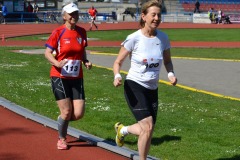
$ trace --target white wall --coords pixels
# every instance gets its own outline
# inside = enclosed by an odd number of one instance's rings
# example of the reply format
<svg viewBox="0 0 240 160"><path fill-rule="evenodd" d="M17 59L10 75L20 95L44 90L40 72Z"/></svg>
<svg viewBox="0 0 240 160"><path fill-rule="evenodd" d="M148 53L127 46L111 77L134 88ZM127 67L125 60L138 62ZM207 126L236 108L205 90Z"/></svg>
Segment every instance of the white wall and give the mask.
<svg viewBox="0 0 240 160"><path fill-rule="evenodd" d="M210 25L211 22L208 16L208 14L193 14L193 23L209 23Z"/></svg>

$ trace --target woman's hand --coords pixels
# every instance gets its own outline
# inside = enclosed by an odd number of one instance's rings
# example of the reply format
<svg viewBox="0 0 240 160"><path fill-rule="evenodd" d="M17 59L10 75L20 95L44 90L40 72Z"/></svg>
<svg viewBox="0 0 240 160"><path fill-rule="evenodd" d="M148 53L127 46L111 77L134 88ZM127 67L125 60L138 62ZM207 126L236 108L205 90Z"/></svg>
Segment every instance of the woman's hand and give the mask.
<svg viewBox="0 0 240 160"><path fill-rule="evenodd" d="M122 78L120 77L116 78L115 77L113 84L116 88L117 87L121 85L122 85Z"/></svg>
<svg viewBox="0 0 240 160"><path fill-rule="evenodd" d="M62 60L59 62L58 63L56 66L56 67L61 68L69 61L67 59L63 59L65 60Z"/></svg>
<svg viewBox="0 0 240 160"><path fill-rule="evenodd" d="M84 61L84 65L89 71L92 67L92 63L88 61L86 61L85 63Z"/></svg>
<svg viewBox="0 0 240 160"><path fill-rule="evenodd" d="M169 76L168 75L168 79L169 79L171 84L174 86L177 84L177 78L173 75Z"/></svg>

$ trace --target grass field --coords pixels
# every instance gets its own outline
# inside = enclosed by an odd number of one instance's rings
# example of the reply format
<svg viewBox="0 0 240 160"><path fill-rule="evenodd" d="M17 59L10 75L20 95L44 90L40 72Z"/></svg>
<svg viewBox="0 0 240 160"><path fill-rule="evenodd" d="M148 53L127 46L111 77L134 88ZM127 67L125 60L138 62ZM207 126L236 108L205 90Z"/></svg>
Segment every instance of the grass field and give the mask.
<svg viewBox="0 0 240 160"><path fill-rule="evenodd" d="M171 41L211 41L215 42L230 41L240 41L240 36L239 29L159 29L162 31L168 34ZM136 30L112 30L110 31L103 31L91 32L87 32L88 37L91 38L97 38L103 41L121 41L125 39L127 35L135 31ZM45 35L18 37L13 39L18 40L23 40L28 39L35 40L39 40L39 37L46 37L50 34L46 34Z"/></svg>
<svg viewBox="0 0 240 160"><path fill-rule="evenodd" d="M201 93L192 92L178 87L174 87L161 83L159 86L159 108L157 124L154 132L150 154L163 160L235 160L240 159L240 141L239 137L240 125L240 120L239 101L232 100L215 97ZM55 120L59 113L57 106L51 91L49 76L49 71L50 65L43 55L30 55L15 53L11 50L22 49L27 49L20 47L16 48L0 47L0 71L1 75L0 88L0 96L1 96L26 108ZM115 132L113 128L114 123L120 121L124 124L130 124L135 122L128 108L123 95L123 88L114 88L112 84L113 74L111 70L94 67L91 71L84 70L86 97L86 113L84 118L80 121L69 123L74 127L113 142L115 137ZM227 59L231 54L231 59L240 59L239 49L202 49L198 50L190 49L177 49L173 48L172 52L174 56L192 56L201 57L218 58ZM137 150L137 138L133 136L127 136L125 143L126 147ZM233 35L233 41L240 41L237 35L237 29ZM189 55L183 55L187 51ZM106 51L110 49L101 48ZM106 34L105 32L98 34ZM99 50L97 47L93 49ZM211 54L216 52L219 54ZM229 31L222 31L225 33Z"/></svg>

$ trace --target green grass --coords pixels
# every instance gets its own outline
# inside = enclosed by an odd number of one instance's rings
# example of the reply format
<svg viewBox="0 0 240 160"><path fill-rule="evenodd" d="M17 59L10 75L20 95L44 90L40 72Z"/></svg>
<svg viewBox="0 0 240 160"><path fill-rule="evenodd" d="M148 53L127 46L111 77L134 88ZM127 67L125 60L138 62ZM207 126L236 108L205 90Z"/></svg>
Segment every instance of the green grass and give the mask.
<svg viewBox="0 0 240 160"><path fill-rule="evenodd" d="M227 59L240 60L240 49L238 48L172 48L171 51L172 56L177 57L184 57L201 58L205 58L222 59Z"/></svg>
<svg viewBox="0 0 240 160"><path fill-rule="evenodd" d="M171 41L211 41L215 42L220 41L240 41L240 34L239 29L161 29L168 34ZM222 49L216 48L172 48L171 50L172 56L177 57L205 58L226 59L231 59L240 60L240 55L239 48L220 48ZM126 37L126 36L131 33L135 30L118 30L116 31L105 31L89 32L87 33L89 38L99 38L99 40L104 41L108 40L111 41L123 41ZM101 52L108 53L118 54L120 48L116 47L92 47L90 46L86 48L89 50ZM11 38L8 40L42 40L47 38L50 34L46 34L42 35L25 36L21 37Z"/></svg>
<svg viewBox="0 0 240 160"><path fill-rule="evenodd" d="M240 121L239 101L235 101L216 97L183 89L182 88L169 86L161 83L159 86L159 107L158 118L153 136L151 148L149 154L164 160L223 160L230 159L235 160L240 159L240 141L239 137ZM0 47L0 71L1 75L0 88L0 96L42 115L46 116L55 120L59 113L59 111L53 96L50 85L49 74L50 65L43 55L31 55L14 53L10 50L23 49L28 49L25 47L12 48L4 47ZM110 70L94 67L91 71L84 70L86 99L86 114L82 120L69 123L74 127L113 142L115 135L113 128L115 122L120 121L124 124L130 124L135 122L135 121L128 108L123 95L123 87L118 88L114 88L112 84L113 74ZM171 41L240 41L239 29L163 29L169 36ZM231 49L227 48L171 48L172 56L177 57L211 58L240 60L239 48L235 48ZM108 31L88 32L88 37L99 38L102 40L121 41L125 39L128 34L133 32L133 30L124 30L122 31ZM88 50L117 54L120 48L110 48L94 47L88 46ZM126 147L137 150L137 138L133 136L127 136L125 143ZM39 35L14 38L14 40L38 40L50 35L45 35Z"/></svg>
<svg viewBox="0 0 240 160"><path fill-rule="evenodd" d="M171 41L212 41L216 42L227 41L240 41L240 36L239 29L159 29L161 30L166 33L167 33ZM127 35L135 31L133 30L119 30L115 31L106 31L88 32L88 37L93 38L98 38L102 40L108 40L121 41L125 39Z"/></svg>
<svg viewBox="0 0 240 160"><path fill-rule="evenodd" d="M159 29L161 30L166 33L167 33L171 41L211 41L215 42L230 41L240 41L240 34L239 29ZM129 34L135 31L136 30L116 30L112 31L101 31L87 32L88 37L91 38L97 38L103 41L123 41L126 37ZM13 39L16 40L38 40L49 36L49 33L44 35L26 36L22 37L10 38L9 40Z"/></svg>
<svg viewBox="0 0 240 160"><path fill-rule="evenodd" d="M216 97L200 93L194 92L163 84L159 84L159 107L158 118L153 136L150 154L163 160L209 160L236 159L240 158L240 138L239 140L240 120L239 101L235 101ZM11 50L22 49L27 49L22 47L14 48L0 47L0 71L1 75L0 88L0 96L42 115L46 116L55 120L59 113L59 111L53 96L50 85L49 74L50 65L43 55L30 55L10 52ZM124 124L130 124L135 122L128 108L123 95L123 87L114 88L112 84L113 78L113 73L109 70L95 67L91 70L84 70L85 79L86 105L86 113L83 119L69 124L74 127L113 142L115 137L115 133L113 126L115 122L120 121ZM137 138L131 135L126 137L125 145L129 148L137 150Z"/></svg>

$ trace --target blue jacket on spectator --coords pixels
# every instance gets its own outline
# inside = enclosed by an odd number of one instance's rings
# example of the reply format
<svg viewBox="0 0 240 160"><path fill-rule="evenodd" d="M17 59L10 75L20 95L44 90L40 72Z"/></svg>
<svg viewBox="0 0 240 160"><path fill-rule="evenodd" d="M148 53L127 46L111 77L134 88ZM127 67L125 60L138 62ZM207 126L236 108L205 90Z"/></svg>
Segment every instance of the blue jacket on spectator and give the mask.
<svg viewBox="0 0 240 160"><path fill-rule="evenodd" d="M2 15L5 16L7 15L8 11L7 12L7 7L3 5L2 6Z"/></svg>

